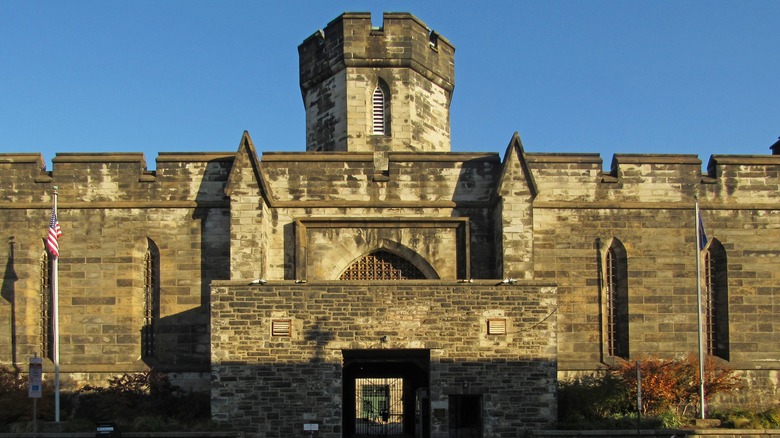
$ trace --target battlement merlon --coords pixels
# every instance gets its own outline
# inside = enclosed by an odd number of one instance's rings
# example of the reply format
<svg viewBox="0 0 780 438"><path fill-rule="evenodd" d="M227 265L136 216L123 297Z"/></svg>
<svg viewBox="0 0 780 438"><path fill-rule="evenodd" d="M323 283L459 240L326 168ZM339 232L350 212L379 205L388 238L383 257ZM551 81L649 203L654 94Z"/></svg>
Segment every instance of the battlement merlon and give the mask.
<svg viewBox="0 0 780 438"><path fill-rule="evenodd" d="M421 20L408 13L383 13L383 25L380 29L372 27L371 13L345 13L332 21L322 30L316 32L299 45L300 83L302 93L305 97L306 91L335 73L349 67L385 67L410 68L444 89L451 95L454 88L454 46L442 36L428 28Z"/></svg>
<svg viewBox="0 0 780 438"><path fill-rule="evenodd" d="M158 153L156 170L147 170L144 153L57 153L52 160L53 168L47 171L41 154L0 154L0 185L6 189L0 197L0 209L9 207L40 208L50 207L50 191L53 186L58 187L64 205L68 208L83 208L98 203L147 206L153 205L218 206L225 205L224 189L229 171L235 158L235 153Z"/></svg>
<svg viewBox="0 0 780 438"><path fill-rule="evenodd" d="M777 177L780 172L780 155L712 155L708 163L707 168L709 176L716 179L723 177L724 172L740 176L746 176L752 174L757 170L766 174L766 176Z"/></svg>

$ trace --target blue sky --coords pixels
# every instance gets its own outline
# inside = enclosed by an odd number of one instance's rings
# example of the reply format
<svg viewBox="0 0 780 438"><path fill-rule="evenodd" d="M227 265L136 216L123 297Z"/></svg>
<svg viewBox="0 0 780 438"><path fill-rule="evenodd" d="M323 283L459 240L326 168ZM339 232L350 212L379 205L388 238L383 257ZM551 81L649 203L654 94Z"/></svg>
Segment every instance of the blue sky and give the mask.
<svg viewBox="0 0 780 438"><path fill-rule="evenodd" d="M780 135L780 35L780 2L773 0L723 1L451 1L262 1L230 0L38 1L0 0L0 153L41 152L49 164L56 152L144 152L150 169L158 152L212 151L235 152L243 130L248 130L258 151L305 151L304 111L298 84L297 44L345 11L370 11L375 25L380 25L382 11L410 11L456 46L456 84L451 111L453 151L503 152L514 131L519 132L527 152L573 152L600 153L607 168L614 153L695 153L706 163L711 154L765 154Z"/></svg>

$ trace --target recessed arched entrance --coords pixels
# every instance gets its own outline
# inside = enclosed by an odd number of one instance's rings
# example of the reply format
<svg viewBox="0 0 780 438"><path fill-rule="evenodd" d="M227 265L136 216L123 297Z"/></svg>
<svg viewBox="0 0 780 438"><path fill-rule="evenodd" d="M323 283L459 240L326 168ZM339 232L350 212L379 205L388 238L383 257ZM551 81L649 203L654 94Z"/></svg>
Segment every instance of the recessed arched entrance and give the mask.
<svg viewBox="0 0 780 438"><path fill-rule="evenodd" d="M429 384L430 350L412 349L400 350L343 350L344 365L343 370L343 436L348 438L379 437L411 437L428 438L430 429Z"/></svg>

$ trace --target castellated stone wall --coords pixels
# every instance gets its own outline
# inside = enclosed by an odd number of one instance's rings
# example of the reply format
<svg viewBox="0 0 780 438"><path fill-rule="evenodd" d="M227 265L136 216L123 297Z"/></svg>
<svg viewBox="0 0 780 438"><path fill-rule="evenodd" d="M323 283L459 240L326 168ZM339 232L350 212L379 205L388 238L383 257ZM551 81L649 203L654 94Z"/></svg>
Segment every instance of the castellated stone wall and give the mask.
<svg viewBox="0 0 780 438"><path fill-rule="evenodd" d="M12 327L0 339L0 362L24 367L29 357L44 354L44 299L49 292L41 286L46 273L44 239L47 235L54 187L58 188L58 216L63 232L58 260L60 360L64 383L102 382L112 374L145 370L150 366L174 372L197 373L208 369L209 352L208 319L209 284L214 279L228 279L229 211L224 189L233 154L160 154L155 171L148 171L142 154L58 154L53 160L53 171L45 171L40 154L0 155L0 178L3 189L0 199L0 253L5 267L0 308L3 327ZM157 322L153 357L141 358L141 339L145 310L145 255L151 244L159 253L159 280L153 312ZM45 360L44 371L52 371L52 361Z"/></svg>
<svg viewBox="0 0 780 438"><path fill-rule="evenodd" d="M269 283L307 279L309 285L278 284L293 296L261 302L275 310L309 308L298 299L312 285L335 279L348 265L376 248L402 255L425 273L455 291L440 302L454 304L470 297L459 280L475 279L475 294L481 294L488 278L557 284L557 366L561 376L601 370L614 359L604 354L604 253L611 243L619 240L627 256L630 358L646 355L679 356L696 352L696 251L693 202L698 195L706 236L722 245L727 256L728 294L728 365L744 375L748 391L742 391L728 403L763 403L777 399L780 368L777 261L780 256L780 156L712 156L704 173L696 156L616 155L608 172L597 154L526 154L514 138L502 162L497 154L407 153L267 153L261 161L246 134L236 154L160 154L155 171L147 171L142 154L59 154L48 172L39 154L0 154L0 255L4 263L0 320L7 329L0 339L0 362L21 367L31 355L42 352L42 267L53 185L58 187L62 254L59 260L62 369L67 380L96 382L110 375L155 367L176 372L205 372L215 355L210 349L209 324L234 324L233 320L215 320L206 307L218 291L256 290L237 286L264 277ZM144 255L151 242L159 251L160 275L155 357L141 359L141 334L144 322ZM501 295L509 289L495 287L495 296L481 295L475 309L489 309L496 300L525 300L525 295ZM352 305L378 306L375 314L387 318L388 307L350 293L339 295ZM435 299L425 295L441 286L397 283L420 291L422 304ZM523 344L496 354L519 356L529 345ZM483 350L454 347L467 358ZM391 292L362 285L368 295ZM347 325L353 316L340 314L333 318ZM412 342L391 348L428 348ZM339 336L348 338L351 325L341 327ZM233 282L209 290L214 280ZM318 362L315 366L334 370L332 362ZM447 343L452 330L436 335Z"/></svg>
<svg viewBox="0 0 780 438"><path fill-rule="evenodd" d="M460 394L482 395L485 436L514 437L523 430L551 427L556 415L555 383L556 373L556 292L553 284L533 281L504 285L491 280L466 283L427 281L389 282L313 282L306 284L270 281L264 285L219 281L213 284L212 307L212 414L216 420L229 421L231 425L254 436L294 436L302 433L304 424L318 424L320 437L342 437L346 389L342 393L345 359L350 352L427 351L430 355L429 373L432 437L447 437L448 433L448 396ZM507 321L506 335L487 335L487 319L499 318ZM272 336L272 325L275 320L289 321L292 328L289 336Z"/></svg>
<svg viewBox="0 0 780 438"><path fill-rule="evenodd" d="M299 47L301 88L306 114L307 151L425 151L446 152L450 150L449 108L454 87L454 48L446 39L431 31L418 18L406 13L384 13L382 27L372 28L371 15L366 13L346 13L333 21L323 30L306 39ZM373 132L373 92L379 85L385 94L385 134L378 135Z"/></svg>
<svg viewBox="0 0 780 438"><path fill-rule="evenodd" d="M267 153L259 163L261 183L269 211L264 220L268 228L264 242L255 242L249 235L241 247L265 246L267 253L267 265L261 274L248 278L333 280L356 259L390 242L396 243L423 257L436 273L432 278L497 278L492 220L495 187L501 164L496 154L414 154L377 152L373 154L359 153ZM257 264L247 251L236 250L233 275ZM319 224L307 226L306 221L320 220Z"/></svg>
<svg viewBox="0 0 780 438"><path fill-rule="evenodd" d="M597 370L612 360L605 354L605 299L602 273L607 246L616 238L624 246L628 263L629 353L633 359L647 354L668 357L698 353L696 267L697 247L695 238L694 197L698 195L705 234L723 245L727 257L729 341L728 360L722 363L744 375L747 390L725 400L734 404L775 402L777 398L780 363L780 322L778 315L780 243L780 156L713 156L704 175L697 156L616 155L610 173L603 173L601 159L596 155L527 154L538 189L533 215L535 279L554 281L559 287L559 367L562 376L584 370Z"/></svg>

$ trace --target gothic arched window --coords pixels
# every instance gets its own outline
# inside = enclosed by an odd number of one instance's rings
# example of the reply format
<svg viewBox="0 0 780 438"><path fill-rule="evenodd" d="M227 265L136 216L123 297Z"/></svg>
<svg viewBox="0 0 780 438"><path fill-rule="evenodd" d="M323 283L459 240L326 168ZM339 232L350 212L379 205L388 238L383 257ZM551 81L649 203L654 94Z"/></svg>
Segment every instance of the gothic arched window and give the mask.
<svg viewBox="0 0 780 438"><path fill-rule="evenodd" d="M426 278L422 272L413 264L399 255L383 250L379 250L368 254L354 263L344 271L340 277L340 280L393 280L422 279Z"/></svg>
<svg viewBox="0 0 780 438"><path fill-rule="evenodd" d="M389 92L387 86L380 79L372 95L372 133L375 135L385 135L389 133L389 104L389 98L388 100Z"/></svg>
<svg viewBox="0 0 780 438"><path fill-rule="evenodd" d="M144 258L144 288L143 311L142 346L142 356L145 358L155 357L155 348L157 321L159 318L159 300L160 268L159 251L153 241L149 238L147 249Z"/></svg>
<svg viewBox="0 0 780 438"><path fill-rule="evenodd" d="M725 249L717 239L712 239L704 254L704 281L703 302L704 316L704 331L706 339L706 350L709 355L720 357L725 360L729 360L729 350L728 291L727 259Z"/></svg>
<svg viewBox="0 0 780 438"><path fill-rule="evenodd" d="M41 356L46 358L53 359L53 344L52 295L51 262L48 251L44 251L40 261L40 273L41 319Z"/></svg>
<svg viewBox="0 0 780 438"><path fill-rule="evenodd" d="M604 280L603 284L604 322L604 344L606 355L614 357L628 358L629 354L628 282L627 258L625 248L619 240L613 239L605 254L604 261Z"/></svg>

